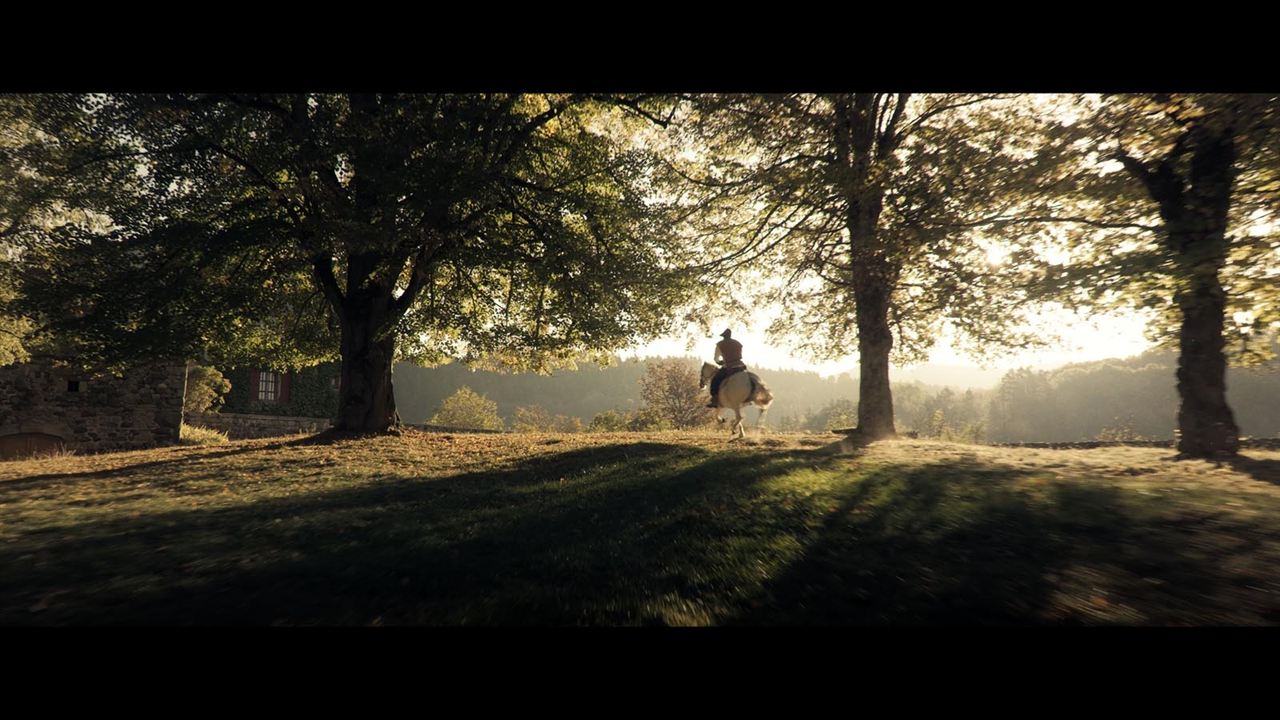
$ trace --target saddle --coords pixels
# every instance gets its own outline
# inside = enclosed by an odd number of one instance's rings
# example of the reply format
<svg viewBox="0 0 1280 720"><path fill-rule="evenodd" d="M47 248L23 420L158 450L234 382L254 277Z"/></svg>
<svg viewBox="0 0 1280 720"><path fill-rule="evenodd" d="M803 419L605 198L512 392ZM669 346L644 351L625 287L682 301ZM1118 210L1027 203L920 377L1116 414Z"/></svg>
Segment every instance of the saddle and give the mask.
<svg viewBox="0 0 1280 720"><path fill-rule="evenodd" d="M740 372L745 372L747 369L744 363L743 364L721 368L722 376L719 382L721 385L732 376ZM754 372L746 372L751 382L751 392L749 397L754 396L761 385L760 379Z"/></svg>

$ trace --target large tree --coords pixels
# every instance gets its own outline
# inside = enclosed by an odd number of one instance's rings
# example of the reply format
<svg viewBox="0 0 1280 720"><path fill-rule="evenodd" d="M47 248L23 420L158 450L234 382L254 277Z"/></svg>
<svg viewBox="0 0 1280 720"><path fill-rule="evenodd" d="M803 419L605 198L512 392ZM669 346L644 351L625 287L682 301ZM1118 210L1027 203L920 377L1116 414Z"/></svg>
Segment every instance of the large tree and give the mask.
<svg viewBox="0 0 1280 720"><path fill-rule="evenodd" d="M858 429L867 437L884 437L896 432L889 375L890 359L922 360L946 323L976 346L1027 346L1038 338L1017 328L1029 306L1021 286L1001 281L988 262L993 243L977 220L1004 207L1040 161L1035 150L1035 111L1025 99L980 95L849 94L723 95L691 98L683 127L687 130L682 153L673 153L672 170L700 191L689 195L685 231L693 237L718 238L736 249L717 262L724 275L781 270L781 278L759 282L768 289L759 299L786 310L771 329L820 360L850 355L855 343L859 361Z"/></svg>
<svg viewBox="0 0 1280 720"><path fill-rule="evenodd" d="M23 157L38 205L75 211L55 228L29 223L13 235L23 249L23 307L75 342L82 357L118 361L157 354L204 355L208 361L298 366L337 356L342 362L338 429L379 432L397 423L390 368L396 356L431 361L454 357L518 368L543 368L559 360L615 349L665 331L671 311L692 289L685 255L651 190L652 158L632 140L630 122L663 122L645 98L624 96L485 94L436 95L299 93L288 95L63 95L8 98L39 136Z"/></svg>
<svg viewBox="0 0 1280 720"><path fill-rule="evenodd" d="M1280 99L1273 95L1183 94L1088 96L1075 99L1075 121L1062 126L1057 144L1075 148L1074 158L1042 177L1039 186L1062 207L1060 215L1076 215L1079 224L1067 234L1047 277L1059 297L1078 308L1141 307L1151 311L1151 338L1178 349L1177 386L1180 402L1177 418L1179 454L1193 459L1232 456L1239 448L1239 430L1226 397L1226 370L1229 357L1246 364L1270 359L1274 330L1280 323L1280 171Z"/></svg>

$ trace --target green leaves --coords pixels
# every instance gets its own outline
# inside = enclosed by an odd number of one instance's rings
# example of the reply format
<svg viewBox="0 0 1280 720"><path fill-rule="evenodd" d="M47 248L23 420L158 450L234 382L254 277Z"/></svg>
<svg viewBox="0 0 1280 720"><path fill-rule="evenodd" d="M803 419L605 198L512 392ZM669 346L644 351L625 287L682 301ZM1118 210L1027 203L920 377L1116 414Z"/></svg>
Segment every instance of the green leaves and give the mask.
<svg viewBox="0 0 1280 720"><path fill-rule="evenodd" d="M464 385L445 400L430 420L428 424L452 427L498 430L504 429L504 424L497 412L497 403L475 393Z"/></svg>
<svg viewBox="0 0 1280 720"><path fill-rule="evenodd" d="M819 360L850 354L856 341L855 297L858 287L883 286L890 295L894 350L901 361L925 357L944 321L982 345L1027 345L1041 341L1035 334L1017 331L1030 312L1028 282L1010 283L1009 276L1025 275L1028 265L1015 253L998 269L986 261L991 242L1008 243L1021 228L999 220L1027 215L1026 198L1045 169L1037 108L1032 99L974 95L889 95L825 96L799 94L780 96L716 95L693 100L686 144L704 149L702 167L682 167L680 173L697 179L688 191L699 200L689 222L689 236L725 258L710 301L724 304L724 295L745 296L740 287L765 287L743 303L786 308L770 330ZM1066 127L1050 127L1058 137L1068 135Z"/></svg>
<svg viewBox="0 0 1280 720"><path fill-rule="evenodd" d="M539 370L591 352L607 352L663 333L671 312L696 287L681 267L686 255L668 223L668 205L649 191L655 163L652 153L631 143L631 133L658 104L651 98L555 95L124 94L87 96L41 95L9 100L14 113L57 144L27 141L16 150L39 175L37 195L47 208L61 207L104 222L24 223L15 240L23 250L21 306L45 319L84 356L117 361L159 354L200 355L221 363L295 367L335 358L344 305L375 296L394 306L392 328L402 339L402 356L432 362L449 356ZM316 275L317 265L335 268L331 285Z"/></svg>
<svg viewBox="0 0 1280 720"><path fill-rule="evenodd" d="M1275 253L1277 194L1271 184L1277 171L1275 146L1280 139L1280 106L1275 97L1222 94L1181 94L1160 96L1116 95L1089 99L1088 110L1073 127L1094 153L1083 155L1059 145L1063 182L1042 187L1047 202L1057 205L1060 214L1077 215L1094 224L1071 232L1073 258L1069 269L1044 276L1043 294L1067 298L1075 307L1141 307L1156 311L1150 330L1152 338L1166 345L1177 339L1180 295L1197 276L1216 275L1227 290L1227 315L1269 316L1280 306L1280 292L1272 279L1280 270L1280 254ZM1214 188L1207 171L1213 137L1234 147L1234 157L1228 167L1232 185ZM1227 343L1235 362L1254 363L1265 359L1266 352L1237 352L1242 344ZM1253 329L1262 340L1276 331L1266 324Z"/></svg>

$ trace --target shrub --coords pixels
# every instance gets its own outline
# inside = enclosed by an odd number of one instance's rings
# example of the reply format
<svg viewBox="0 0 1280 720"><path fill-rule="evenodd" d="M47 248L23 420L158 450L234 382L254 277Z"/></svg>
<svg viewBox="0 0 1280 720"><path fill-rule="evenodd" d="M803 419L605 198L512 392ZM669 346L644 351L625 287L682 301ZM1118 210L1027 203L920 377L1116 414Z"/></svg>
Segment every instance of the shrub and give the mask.
<svg viewBox="0 0 1280 720"><path fill-rule="evenodd" d="M512 423L512 429L516 432L580 432L584 429L579 418L561 415L552 415L544 408L538 405L516 407Z"/></svg>
<svg viewBox="0 0 1280 720"><path fill-rule="evenodd" d="M182 423L180 430L180 444L196 446L222 444L229 442L227 434L215 429Z"/></svg>
<svg viewBox="0 0 1280 720"><path fill-rule="evenodd" d="M430 420L429 424L453 427L495 430L504 430L504 423L497 411L497 404L486 397L476 393L466 386L462 386L455 393L444 400L440 407Z"/></svg>
<svg viewBox="0 0 1280 720"><path fill-rule="evenodd" d="M196 365L188 367L184 403L184 413L199 413L216 410L224 403L224 397L232 388L231 382L215 368Z"/></svg>

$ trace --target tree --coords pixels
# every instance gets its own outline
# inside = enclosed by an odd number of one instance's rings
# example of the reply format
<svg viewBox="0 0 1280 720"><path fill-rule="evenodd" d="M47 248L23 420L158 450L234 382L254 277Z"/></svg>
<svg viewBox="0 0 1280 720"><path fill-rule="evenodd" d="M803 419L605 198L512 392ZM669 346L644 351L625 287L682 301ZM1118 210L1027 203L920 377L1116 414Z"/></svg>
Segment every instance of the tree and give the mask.
<svg viewBox="0 0 1280 720"><path fill-rule="evenodd" d="M499 430L505 429L503 421L497 412L497 404L486 397L478 394L464 385L445 400L430 420L429 424L454 427Z"/></svg>
<svg viewBox="0 0 1280 720"><path fill-rule="evenodd" d="M1004 374L989 404L989 425L994 438L1005 442L1020 442L1063 439L1059 424L1061 415L1057 410L1049 374L1025 368L1019 368Z"/></svg>
<svg viewBox="0 0 1280 720"><path fill-rule="evenodd" d="M551 414L544 408L537 405L531 406L520 406L515 409L512 420L512 430L516 432L543 432L549 430L553 422Z"/></svg>
<svg viewBox="0 0 1280 720"><path fill-rule="evenodd" d="M628 419L627 414L616 410L608 410L594 416L588 427L591 432L621 432L628 430Z"/></svg>
<svg viewBox="0 0 1280 720"><path fill-rule="evenodd" d="M699 191L690 191L688 233L697 238L721 238L737 248L717 265L726 273L765 267L783 268L787 274L760 298L789 308L771 330L798 340L796 346L824 359L846 355L855 336L860 369L857 424L863 434L875 438L896 432L889 374L891 351L901 359L922 359L945 322L980 346L1029 346L1040 339L1016 329L1029 310L1022 286L1001 282L987 262L991 241L975 221L1005 204L1036 167L1034 110L1023 100L987 95L852 94L725 95L693 99L686 127L690 159L673 158L671 169Z"/></svg>
<svg viewBox="0 0 1280 720"><path fill-rule="evenodd" d="M673 428L686 429L706 424L713 419L715 411L706 407L709 397L699 385L699 375L688 363L675 360L657 360L648 362L641 380L641 395L645 403L645 413L654 418L669 423Z"/></svg>
<svg viewBox="0 0 1280 720"><path fill-rule="evenodd" d="M857 402L847 398L835 398L822 407L808 415L804 424L805 429L813 431L825 431L837 428L848 428L857 421Z"/></svg>
<svg viewBox="0 0 1280 720"><path fill-rule="evenodd" d="M398 423L390 369L396 357L432 362L451 357L510 368L545 369L580 355L600 354L665 332L672 307L699 288L650 183L651 155L629 140L633 123L663 122L645 98L628 96L475 94L441 95L299 93L288 95L60 95L11 98L40 136L19 154L33 186L32 207L75 208L79 214L50 228L27 222L16 235L24 249L23 303L48 326L76 339L81 355L111 359L204 353L218 364L296 367L338 357L342 366L337 429L381 432Z"/></svg>
<svg viewBox="0 0 1280 720"><path fill-rule="evenodd" d="M186 385L186 394L184 400L184 413L199 413L213 411L223 404L224 397L231 389L231 383L215 368L196 365L188 366Z"/></svg>
<svg viewBox="0 0 1280 720"><path fill-rule="evenodd" d="M1153 313L1152 338L1178 348L1178 454L1188 458L1230 457L1237 453L1239 429L1225 395L1228 354L1247 364L1270 358L1270 340L1280 323L1280 227L1280 96L1179 94L1175 95L1121 95L1078 99L1080 122L1059 138L1078 147L1077 161L1046 183L1085 223L1070 236L1070 260L1050 270L1049 278L1064 299L1077 307L1112 305L1144 307Z"/></svg>

